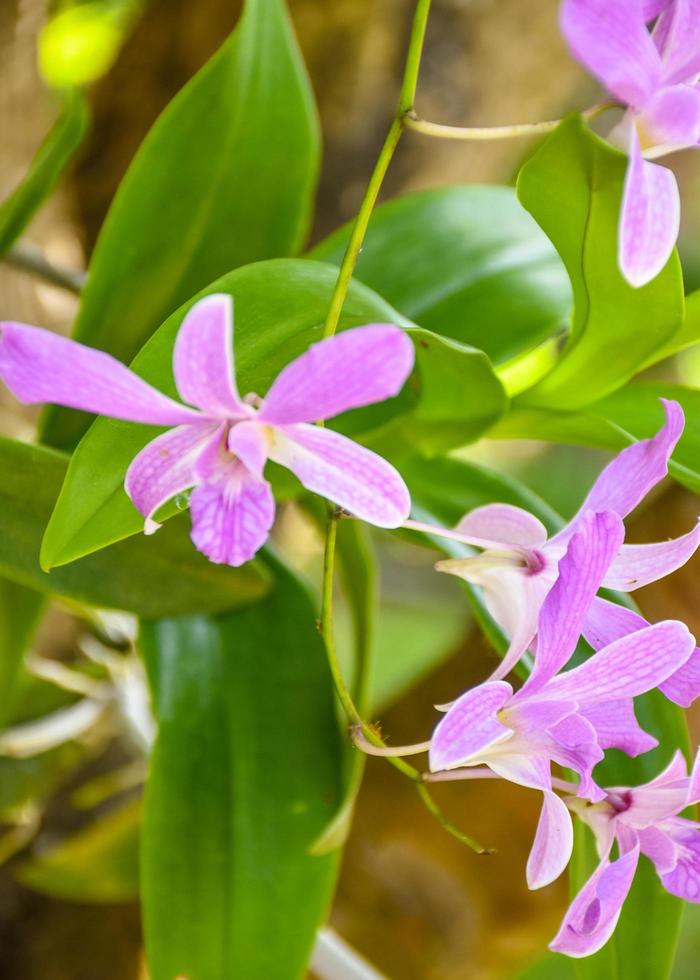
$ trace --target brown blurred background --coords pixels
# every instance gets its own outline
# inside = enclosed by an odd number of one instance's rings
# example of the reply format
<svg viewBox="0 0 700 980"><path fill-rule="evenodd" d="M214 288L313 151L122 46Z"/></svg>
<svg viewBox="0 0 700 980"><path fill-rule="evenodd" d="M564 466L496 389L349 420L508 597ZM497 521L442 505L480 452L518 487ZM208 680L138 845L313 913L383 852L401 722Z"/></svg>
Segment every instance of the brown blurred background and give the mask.
<svg viewBox="0 0 700 980"><path fill-rule="evenodd" d="M331 921L386 976L403 980L491 980L513 976L542 950L554 932L566 898L564 882L534 894L524 888L524 866L540 806L536 794L494 783L443 787L435 794L457 824L499 853L479 858L452 839L431 820L410 786L380 761L371 759ZM138 145L161 109L225 38L240 12L237 0L161 0L150 5L108 76L92 92L95 125L69 177L34 221L27 236L58 264L84 269L113 194ZM422 117L453 124L507 123L555 117L596 99L595 85L571 62L557 31L557 0L434 0L417 104ZM314 241L353 215L394 109L413 7L411 0L289 0L321 112L325 147ZM0 868L0 980L131 980L143 975L137 906L83 906L49 899L19 886ZM0 200L19 180L53 118L56 107L35 73L35 39L46 14L46 0L0 0ZM526 148L520 141L472 145L435 141L407 132L387 179L385 195L454 182L509 183ZM395 743L423 739L435 720L432 705L451 698L459 687L484 678L492 655L465 624L444 665L383 718L383 728ZM0 264L0 314L68 331L77 306L74 297ZM697 501L676 488L650 506L632 532L649 541L684 531L697 513ZM692 566L641 598L650 617L679 616L700 630L694 597L698 574ZM0 431L25 433L31 418L0 394ZM53 653L72 636L65 617L54 617L42 634L42 649ZM497 458L527 467L538 447L500 448ZM569 493L574 501L583 497L587 483L572 466ZM462 601L453 581L440 582L450 602ZM689 195L687 242L698 222L691 209L697 195Z"/></svg>

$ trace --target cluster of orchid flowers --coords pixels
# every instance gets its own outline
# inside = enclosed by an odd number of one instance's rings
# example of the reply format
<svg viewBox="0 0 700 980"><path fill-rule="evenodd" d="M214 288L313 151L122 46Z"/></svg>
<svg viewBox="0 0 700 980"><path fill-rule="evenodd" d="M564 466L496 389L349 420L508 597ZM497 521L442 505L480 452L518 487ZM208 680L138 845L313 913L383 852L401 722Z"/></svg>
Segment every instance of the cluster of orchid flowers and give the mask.
<svg viewBox="0 0 700 980"><path fill-rule="evenodd" d="M667 473L668 460L685 426L680 405L665 400L666 423L654 437L627 447L605 468L574 519L551 539L537 517L512 505L494 503L469 512L452 530L410 521L410 495L398 471L384 459L337 432L310 423L397 395L413 368L412 341L394 324L374 324L351 329L316 344L281 371L265 397L239 395L234 381L232 304L229 296L212 295L194 304L184 320L175 343L173 366L178 391L187 406L165 396L111 356L34 326L0 323L0 376L21 401L54 403L155 426L169 426L136 456L125 475L125 489L145 520L146 534L157 529L157 510L174 496L189 490L193 543L213 561L239 565L253 557L267 538L274 516L274 499L263 472L267 458L288 467L308 490L320 493L360 519L383 528L403 527L453 539L479 550L475 556L438 562L437 567L479 586L491 615L510 641L505 657L491 677L447 706L429 744L430 773L452 779L494 774L543 793L543 809L527 867L528 886L538 889L556 879L568 864L574 842L570 810L590 825L597 837L601 864L572 904L551 947L572 956L590 955L612 934L641 852L652 860L667 891L700 902L700 837L697 824L679 815L700 797L700 765L689 776L680 752L659 777L643 787L599 787L592 772L610 747L634 756L656 747L657 740L638 726L632 699L655 688L685 707L700 694L700 652L686 626L673 620L651 625L635 612L596 595L602 586L629 593L682 567L700 545L700 524L678 539L651 544L625 545L623 520ZM530 676L517 691L504 679L527 653L535 651ZM582 635L596 652L580 666L565 670ZM575 785L552 775L552 763L577 775Z"/></svg>

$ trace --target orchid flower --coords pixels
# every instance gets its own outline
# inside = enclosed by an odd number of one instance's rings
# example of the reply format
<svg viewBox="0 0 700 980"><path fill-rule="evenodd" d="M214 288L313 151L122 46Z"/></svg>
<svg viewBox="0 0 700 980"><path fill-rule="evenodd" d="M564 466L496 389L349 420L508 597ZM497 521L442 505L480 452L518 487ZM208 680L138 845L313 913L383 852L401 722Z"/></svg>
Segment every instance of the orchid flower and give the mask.
<svg viewBox="0 0 700 980"><path fill-rule="evenodd" d="M678 816L688 806L700 801L700 752L696 758L692 773L689 778L685 758L677 751L669 766L651 782L635 788L619 787L606 790L604 799L591 805L575 798L566 803L591 827L596 837L600 864L573 901L550 948L573 957L586 957L602 947L613 932L634 877L641 852L651 860L666 891L690 902L700 903L700 823ZM611 862L610 855L616 841L620 855Z"/></svg>
<svg viewBox="0 0 700 980"><path fill-rule="evenodd" d="M190 498L193 543L213 562L238 566L249 560L265 542L274 519L275 503L263 471L268 458L290 469L308 490L324 495L359 518L381 527L399 527L411 508L408 490L398 472L379 456L338 433L309 423L397 395L413 366L413 344L396 325L374 324L351 329L315 344L280 372L263 400L252 394L241 399L234 380L232 299L224 294L207 296L192 307L181 325L174 348L173 367L178 393L187 406L165 396L111 356L39 328L16 323L0 323L0 377L20 400L27 403L49 402L143 424L173 427L150 442L135 458L126 473L125 490L144 518L147 535L159 527L153 515L174 496L194 488Z"/></svg>
<svg viewBox="0 0 700 980"><path fill-rule="evenodd" d="M632 286L639 287L655 278L669 259L678 235L680 219L680 197L673 172L646 159L697 145L700 140L700 90L697 83L700 70L700 0L564 0L561 10L561 28L574 56L607 87L612 96L627 108L622 123L610 134L611 141L619 143L629 156L618 231L618 260L623 275ZM652 33L646 24L656 19Z"/></svg>
<svg viewBox="0 0 700 980"><path fill-rule="evenodd" d="M480 587L488 610L510 641L507 653L492 675L493 680L502 679L513 668L534 638L542 605L558 574L558 563L569 541L588 511L612 511L624 519L640 502L652 488L667 475L669 458L683 431L685 415L677 402L662 400L667 422L654 437L631 445L618 454L602 471L578 512L560 532L549 538L543 524L529 512L509 504L488 504L467 513L452 531L410 521L404 526L451 539L483 549L477 557L445 560L437 563L437 569L460 577ZM603 586L625 592L633 591L669 574L686 563L700 545L700 527L699 523L688 533L674 540L644 545L621 545L602 582Z"/></svg>
<svg viewBox="0 0 700 980"><path fill-rule="evenodd" d="M634 756L653 748L658 742L639 727L631 700L663 683L690 659L696 644L684 623L668 621L631 633L600 650L579 666L559 674L573 655L589 607L621 546L624 530L620 517L613 512L595 513L589 511L582 515L559 564L559 575L541 607L535 663L527 682L517 692L505 681L487 681L456 699L437 726L430 743L429 760L431 772L484 765L501 777L544 792L543 808L526 872L530 888L538 888L556 879L568 863L574 838L568 808L552 790L551 763L566 767L579 774L579 795L598 802L606 795L593 781L592 769L603 757L605 748L617 747Z"/></svg>

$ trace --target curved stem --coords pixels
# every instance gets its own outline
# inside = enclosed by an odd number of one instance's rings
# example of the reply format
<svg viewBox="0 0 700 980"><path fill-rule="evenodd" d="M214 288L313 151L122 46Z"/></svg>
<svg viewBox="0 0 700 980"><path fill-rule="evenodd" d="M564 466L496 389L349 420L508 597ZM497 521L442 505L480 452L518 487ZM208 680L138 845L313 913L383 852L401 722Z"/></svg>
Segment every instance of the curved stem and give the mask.
<svg viewBox="0 0 700 980"><path fill-rule="evenodd" d="M546 134L557 128L563 119L550 120L531 123L484 127L459 127L430 122L419 117L413 110L409 108L404 118L404 125L408 128L425 135L437 138L464 141L480 141L508 139ZM617 103L608 101L596 105L580 113L584 119L591 120L609 109L617 107Z"/></svg>

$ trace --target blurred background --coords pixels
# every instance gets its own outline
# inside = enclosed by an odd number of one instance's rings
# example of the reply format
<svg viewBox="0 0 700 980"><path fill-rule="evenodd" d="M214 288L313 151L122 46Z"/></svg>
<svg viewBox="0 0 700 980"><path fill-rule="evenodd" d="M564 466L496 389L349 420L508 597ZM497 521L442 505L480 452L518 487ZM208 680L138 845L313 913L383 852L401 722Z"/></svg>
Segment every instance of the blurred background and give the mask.
<svg viewBox="0 0 700 980"><path fill-rule="evenodd" d="M439 787L436 796L455 823L498 853L478 858L433 822L409 785L379 760L370 760L332 914L332 924L384 974L400 980L491 980L524 975L554 934L566 901L565 881L533 894L526 891L523 872L539 809L538 795L498 782ZM127 810L112 811L109 784L101 797L104 775L136 765L120 725L111 724L83 741L18 763L0 759L0 807L8 822L0 849L0 973L1 980L130 980L145 977L135 888L138 793L126 788ZM92 129L70 172L25 237L57 265L84 271L114 192L145 134L163 107L225 39L241 10L238 0L128 2L128 35L109 72L91 88ZM597 100L596 86L572 62L557 31L557 0L434 0L417 104L421 116L441 123L483 125L553 118ZM326 149L312 243L353 216L393 112L413 8L412 0L291 0L289 4L320 108ZM419 657L428 676L382 713L382 729L396 743L423 740L436 720L433 707L486 676L495 657L473 628L462 592L454 581L431 572L432 554L379 536L382 565L382 610L379 674L391 674L393 658ZM0 0L0 201L16 186L57 112L56 101L36 71L37 38L53 8L46 0ZM510 183L528 146L521 141L469 144L436 141L407 132L385 183L384 196L456 182ZM603 454L524 443L482 443L471 456L516 474L564 513L574 511L603 461ZM76 309L76 296L0 263L0 314L69 332ZM685 531L697 515L697 500L680 488L664 487L630 526L631 540L662 539ZM649 619L677 616L699 631L697 560L661 586L647 588L639 600ZM700 285L700 169L690 153L676 161L684 198L682 247L689 289ZM52 609L37 638L35 652L58 663L74 659L86 627L66 609ZM279 535L294 544L300 566L314 574L319 560L319 543L291 507L280 522ZM34 417L0 392L0 430L7 435L30 435ZM26 692L27 719L64 704L66 695L46 682ZM693 976L698 951L690 919L674 980ZM87 828L76 851L55 860L55 847L67 834ZM672 368L691 384L700 368L692 355ZM99 37L87 43L86 62L111 57ZM92 807L76 807L76 788L92 786ZM89 832L95 815L112 820L107 836ZM119 643L119 630L101 625L107 643Z"/></svg>

